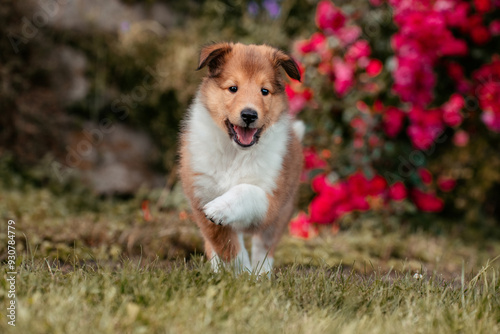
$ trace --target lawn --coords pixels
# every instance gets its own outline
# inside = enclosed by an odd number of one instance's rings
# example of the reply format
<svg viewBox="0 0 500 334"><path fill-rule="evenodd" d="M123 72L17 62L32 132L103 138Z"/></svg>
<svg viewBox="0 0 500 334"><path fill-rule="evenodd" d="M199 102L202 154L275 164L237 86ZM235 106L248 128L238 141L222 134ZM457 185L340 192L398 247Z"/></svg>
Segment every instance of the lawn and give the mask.
<svg viewBox="0 0 500 334"><path fill-rule="evenodd" d="M17 231L17 316L15 328L8 325L5 319L0 323L0 332L7 333L322 333L444 333L448 332L491 333L500 331L500 267L494 259L500 252L498 239L451 228L417 229L406 223L395 227L396 220L382 224L374 218L354 219L336 234L324 229L315 239L303 240L285 236L276 254L276 268L270 278L257 278L250 275L235 276L229 271L213 273L203 258L200 237L186 211L157 207L158 200L150 200L151 219L143 219L142 201L136 198L125 200L93 198L82 193L68 193L65 197L30 186L0 191L0 214L4 222L0 236L0 254L6 254L6 221L15 216ZM0 289L0 304L4 313L7 306L7 281L2 279Z"/></svg>
<svg viewBox="0 0 500 334"><path fill-rule="evenodd" d="M207 265L195 260L188 264L178 263L166 266L154 262L142 265L137 262L126 261L114 265L84 264L76 266L61 267L49 262L24 263L18 273L18 316L16 329L12 328L3 321L0 328L3 333L365 333L498 333L500 329L500 270L486 269L474 277L461 277L450 282L433 275L416 279L411 273L395 273L383 274L373 271L363 275L338 267L292 266L277 268L271 279L264 278L258 279L249 275L235 277L231 272L213 273Z"/></svg>

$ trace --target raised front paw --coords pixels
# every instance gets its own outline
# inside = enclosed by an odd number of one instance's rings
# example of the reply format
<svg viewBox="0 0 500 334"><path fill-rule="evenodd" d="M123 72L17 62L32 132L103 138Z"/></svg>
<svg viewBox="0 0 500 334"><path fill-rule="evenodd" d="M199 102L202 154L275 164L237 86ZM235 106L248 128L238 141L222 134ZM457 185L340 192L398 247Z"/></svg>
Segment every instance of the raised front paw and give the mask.
<svg viewBox="0 0 500 334"><path fill-rule="evenodd" d="M256 186L247 184L241 184L231 188L230 190L206 204L202 209L208 219L216 224L225 226L229 225L237 230L241 230L260 223L264 218L266 214L268 206L268 202L267 197L264 191Z"/></svg>
<svg viewBox="0 0 500 334"><path fill-rule="evenodd" d="M230 214L231 209L229 204L221 197L217 197L217 198L206 204L203 208L206 218L212 222L218 225L222 225L223 226L228 225L234 222Z"/></svg>

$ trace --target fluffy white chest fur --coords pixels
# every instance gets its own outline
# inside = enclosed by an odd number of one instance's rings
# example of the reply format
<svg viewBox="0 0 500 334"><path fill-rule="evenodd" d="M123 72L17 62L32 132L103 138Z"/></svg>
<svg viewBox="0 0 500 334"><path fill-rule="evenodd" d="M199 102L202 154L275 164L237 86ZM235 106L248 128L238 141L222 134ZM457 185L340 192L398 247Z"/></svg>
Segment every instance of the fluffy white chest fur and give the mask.
<svg viewBox="0 0 500 334"><path fill-rule="evenodd" d="M191 108L189 117L186 126L187 144L190 155L190 164L194 175L194 194L203 206L236 186L241 184L257 186L267 194L271 194L276 187L276 180L282 168L283 159L290 137L290 117L286 114L277 122L265 131L259 140L259 143L249 149L242 149L229 137L227 133L217 126L208 111L198 97L196 98Z"/></svg>

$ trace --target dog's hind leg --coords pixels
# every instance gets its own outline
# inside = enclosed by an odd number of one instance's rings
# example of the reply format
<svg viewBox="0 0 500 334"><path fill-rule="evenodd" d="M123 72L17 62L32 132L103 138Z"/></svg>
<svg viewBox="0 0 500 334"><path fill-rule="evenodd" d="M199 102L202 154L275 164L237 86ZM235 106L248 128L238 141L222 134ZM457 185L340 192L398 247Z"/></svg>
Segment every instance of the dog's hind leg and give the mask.
<svg viewBox="0 0 500 334"><path fill-rule="evenodd" d="M273 253L270 252L271 250L270 238L263 233L253 235L252 240L252 264L253 270L256 274L261 275L266 274L270 274L272 270L274 260Z"/></svg>
<svg viewBox="0 0 500 334"><path fill-rule="evenodd" d="M252 265L254 272L258 273L259 275L266 274L270 275L274 262L274 254L276 247L280 240L287 226L293 212L294 205L293 198L290 198L286 204L284 205L276 216L275 224L267 224L267 228L261 230L253 235L252 240Z"/></svg>

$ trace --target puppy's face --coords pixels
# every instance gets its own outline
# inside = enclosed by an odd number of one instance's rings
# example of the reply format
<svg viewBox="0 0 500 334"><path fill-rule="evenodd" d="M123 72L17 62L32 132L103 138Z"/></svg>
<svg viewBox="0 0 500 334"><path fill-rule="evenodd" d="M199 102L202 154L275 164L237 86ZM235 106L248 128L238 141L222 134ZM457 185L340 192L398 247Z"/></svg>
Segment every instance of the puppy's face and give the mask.
<svg viewBox="0 0 500 334"><path fill-rule="evenodd" d="M199 70L205 66L209 66L209 73L201 85L202 99L215 122L222 130L227 132L230 138L240 147L246 148L255 145L260 137L287 109L287 100L280 72L281 66L291 78L301 80L297 65L289 56L278 50L264 45L249 45L226 43L219 43L204 48L201 52Z"/></svg>

